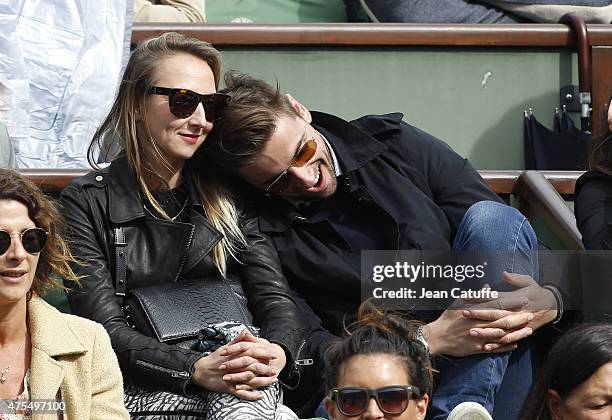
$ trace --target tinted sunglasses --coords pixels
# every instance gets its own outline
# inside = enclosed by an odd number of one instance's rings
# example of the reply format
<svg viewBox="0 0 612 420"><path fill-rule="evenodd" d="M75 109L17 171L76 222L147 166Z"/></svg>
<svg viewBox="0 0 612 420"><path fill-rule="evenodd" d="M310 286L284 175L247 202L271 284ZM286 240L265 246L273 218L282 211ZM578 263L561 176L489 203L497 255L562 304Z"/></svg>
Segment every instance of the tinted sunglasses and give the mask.
<svg viewBox="0 0 612 420"><path fill-rule="evenodd" d="M421 394L417 387L411 386L389 386L377 389L362 388L358 387L335 388L330 391L329 398L335 402L338 409L344 416L357 416L365 412L368 406L370 398L374 398L380 410L386 414L393 415L399 415L407 409L410 399L415 398L419 398Z"/></svg>
<svg viewBox="0 0 612 420"><path fill-rule="evenodd" d="M169 100L169 107L172 114L179 118L186 118L193 114L200 103L202 103L205 113L205 117L208 122L213 122L218 116L221 111L227 104L230 98L229 95L220 93L206 94L201 94L185 89L157 87L154 86L149 89L149 93L154 94L168 96Z"/></svg>
<svg viewBox="0 0 612 420"><path fill-rule="evenodd" d="M281 193L289 187L290 179L287 175L290 168L295 167L302 167L308 163L316 153L317 147L317 143L313 138L305 142L299 149L288 167L280 174L266 187L265 192L266 195L277 194Z"/></svg>
<svg viewBox="0 0 612 420"><path fill-rule="evenodd" d="M20 233L10 234L4 230L0 230L0 255L3 255L10 248L12 240L12 236L19 236L23 247L28 253L33 254L39 253L44 247L47 240L48 234L44 229L38 228L30 228Z"/></svg>

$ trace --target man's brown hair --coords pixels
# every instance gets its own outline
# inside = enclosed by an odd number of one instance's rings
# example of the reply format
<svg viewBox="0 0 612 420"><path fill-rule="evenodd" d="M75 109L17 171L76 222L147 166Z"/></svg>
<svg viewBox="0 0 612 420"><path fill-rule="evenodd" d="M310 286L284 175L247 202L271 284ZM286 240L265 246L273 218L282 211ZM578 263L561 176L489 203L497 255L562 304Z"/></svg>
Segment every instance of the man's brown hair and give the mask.
<svg viewBox="0 0 612 420"><path fill-rule="evenodd" d="M228 172L232 172L241 167L251 164L275 131L278 120L281 116L299 117L286 95L281 95L279 84L275 88L263 80L256 79L246 74L234 72L228 72L224 78L226 88L221 91L230 95L231 99L215 123L213 130L206 142L205 147L200 149L205 159L209 160Z"/></svg>

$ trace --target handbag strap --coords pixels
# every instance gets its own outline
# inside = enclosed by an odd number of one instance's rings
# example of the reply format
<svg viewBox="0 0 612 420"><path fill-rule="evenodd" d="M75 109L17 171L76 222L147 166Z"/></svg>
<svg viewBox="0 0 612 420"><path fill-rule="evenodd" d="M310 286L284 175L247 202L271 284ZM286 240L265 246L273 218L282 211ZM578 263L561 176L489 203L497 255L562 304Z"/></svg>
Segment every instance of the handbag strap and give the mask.
<svg viewBox="0 0 612 420"><path fill-rule="evenodd" d="M125 296L126 288L126 267L125 248L127 244L125 240L125 235L122 227L114 227L114 240L113 244L115 249L116 275L115 282L116 295L123 297Z"/></svg>

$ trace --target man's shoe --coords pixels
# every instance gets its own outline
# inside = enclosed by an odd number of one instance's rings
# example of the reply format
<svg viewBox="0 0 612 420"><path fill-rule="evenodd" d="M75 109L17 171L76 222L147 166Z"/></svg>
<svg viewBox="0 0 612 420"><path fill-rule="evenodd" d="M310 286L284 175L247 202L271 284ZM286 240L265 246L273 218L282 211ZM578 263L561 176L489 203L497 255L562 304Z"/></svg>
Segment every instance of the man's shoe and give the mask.
<svg viewBox="0 0 612 420"><path fill-rule="evenodd" d="M463 402L455 407L448 416L447 420L493 420L491 416L488 412L483 406L478 403L474 402Z"/></svg>

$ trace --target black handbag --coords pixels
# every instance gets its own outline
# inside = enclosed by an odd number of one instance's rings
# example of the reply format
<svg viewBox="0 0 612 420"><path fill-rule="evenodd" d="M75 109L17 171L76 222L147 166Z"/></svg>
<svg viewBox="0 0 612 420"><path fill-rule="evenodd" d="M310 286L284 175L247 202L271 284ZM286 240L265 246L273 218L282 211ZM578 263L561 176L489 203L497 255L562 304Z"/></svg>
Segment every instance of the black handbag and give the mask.
<svg viewBox="0 0 612 420"><path fill-rule="evenodd" d="M155 338L162 343L175 344L185 348L192 348L198 338L207 327L226 321L234 321L247 325L251 325L251 318L243 298L237 296L226 278L205 278L194 281L171 283L138 288L128 291L124 299L123 309L130 326L148 336Z"/></svg>
<svg viewBox="0 0 612 420"><path fill-rule="evenodd" d="M126 295L126 265L124 249L126 245L123 229L119 227L114 229L115 239L116 275L115 284L117 295L124 297L122 306L128 323L134 329L163 343L172 344L206 353L212 352L227 342L226 337L219 333L215 325L227 321L235 321L246 326L252 325L252 318L248 310L246 299L234 291L228 278L220 277L198 279L187 282L176 282L131 289ZM188 397L161 390L147 389L132 381L126 381L124 393L124 402L133 419L157 418L185 420L206 417L206 401L199 396Z"/></svg>

